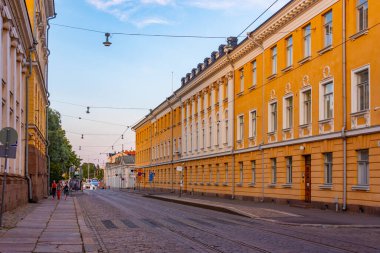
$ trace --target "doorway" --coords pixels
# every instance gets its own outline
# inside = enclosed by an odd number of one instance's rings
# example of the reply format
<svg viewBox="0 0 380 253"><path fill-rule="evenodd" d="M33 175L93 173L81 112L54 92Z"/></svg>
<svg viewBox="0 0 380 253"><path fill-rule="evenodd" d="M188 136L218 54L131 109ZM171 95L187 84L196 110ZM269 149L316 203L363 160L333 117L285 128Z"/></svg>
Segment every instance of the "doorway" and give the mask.
<svg viewBox="0 0 380 253"><path fill-rule="evenodd" d="M305 188L305 202L310 203L311 201L311 155L306 155L304 156L305 168L304 176Z"/></svg>

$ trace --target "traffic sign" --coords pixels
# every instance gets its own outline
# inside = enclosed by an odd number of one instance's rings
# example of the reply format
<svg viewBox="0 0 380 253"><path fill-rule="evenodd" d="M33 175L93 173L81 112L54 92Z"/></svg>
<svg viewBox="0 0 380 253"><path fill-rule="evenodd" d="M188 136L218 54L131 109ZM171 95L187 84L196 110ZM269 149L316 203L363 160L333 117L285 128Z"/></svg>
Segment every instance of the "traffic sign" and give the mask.
<svg viewBox="0 0 380 253"><path fill-rule="evenodd" d="M16 130L10 127L6 127L0 130L0 142L5 145L7 144L10 145L16 144L18 139L18 135Z"/></svg>
<svg viewBox="0 0 380 253"><path fill-rule="evenodd" d="M181 172L183 169L183 167L181 166L177 166L176 169L177 171Z"/></svg>

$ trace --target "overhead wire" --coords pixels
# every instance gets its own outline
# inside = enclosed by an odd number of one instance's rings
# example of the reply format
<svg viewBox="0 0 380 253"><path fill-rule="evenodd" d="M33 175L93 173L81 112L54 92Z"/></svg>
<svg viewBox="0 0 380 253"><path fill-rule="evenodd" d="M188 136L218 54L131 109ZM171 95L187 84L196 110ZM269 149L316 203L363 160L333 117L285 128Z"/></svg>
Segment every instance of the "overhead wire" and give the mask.
<svg viewBox="0 0 380 253"><path fill-rule="evenodd" d="M75 103L63 101L57 100L50 100L53 102L64 104L72 105L74 106L86 108L89 107L89 108L104 109L108 109L125 110L150 110L150 108L136 107L121 107L103 106L94 106L88 105L90 106Z"/></svg>

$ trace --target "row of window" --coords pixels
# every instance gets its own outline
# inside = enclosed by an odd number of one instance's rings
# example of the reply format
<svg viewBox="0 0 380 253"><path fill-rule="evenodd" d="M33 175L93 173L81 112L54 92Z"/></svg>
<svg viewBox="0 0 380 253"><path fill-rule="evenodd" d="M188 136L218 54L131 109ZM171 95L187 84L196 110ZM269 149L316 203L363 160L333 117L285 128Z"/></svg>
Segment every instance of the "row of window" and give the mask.
<svg viewBox="0 0 380 253"><path fill-rule="evenodd" d="M333 38L333 14L332 9L323 15L323 42L324 50L332 46ZM357 0L356 14L357 20L357 31L360 32L368 29L368 0ZM302 44L303 50L303 59L305 60L311 57L312 30L311 25L312 24L308 24L302 28L303 40ZM291 35L286 38L285 46L285 50L286 64L284 71L288 68L292 67L294 62L293 49L293 36ZM276 75L278 71L278 49L277 44L271 48L271 71L272 75ZM257 82L257 63L255 59L252 64L252 86L256 86ZM239 70L240 84L240 92L244 92L244 70L243 68ZM302 62L303 60L299 61Z"/></svg>
<svg viewBox="0 0 380 253"><path fill-rule="evenodd" d="M194 171L191 166L188 171L188 184L199 184L203 185L206 184L210 185L212 184L217 185L221 183L228 186L230 172L228 163L225 163L223 169L221 170L218 164L214 168L211 164L207 166L195 166ZM368 149L357 151L357 186L369 186L369 156ZM248 169L243 162L239 162L238 165L239 180L237 183L238 186L243 186L244 182L249 182L248 186L254 186L256 183L256 177L257 171L256 160L251 160ZM324 170L324 187L332 186L333 182L333 153L329 152L323 154L324 164L323 162ZM285 186L293 183L293 156L289 156L285 158L286 163L285 167L286 177ZM271 185L275 185L278 184L278 158L270 158L271 180ZM170 168L166 170L158 170L158 176L157 178L159 182L165 182L166 180L169 182L171 177L170 172ZM246 176L245 170L250 169L250 177L247 181L244 177Z"/></svg>
<svg viewBox="0 0 380 253"><path fill-rule="evenodd" d="M352 101L357 106L352 108L352 112L358 112L367 111L369 108L369 68L366 67L353 72L354 79L352 81L352 92L353 96ZM334 118L334 82L330 78L327 82L321 83L320 88L320 99L319 97L320 116L319 120L326 120ZM311 87L307 87L300 91L300 104L299 109L300 125L307 125L312 123L312 91ZM294 121L294 101L293 94L288 94L283 99L283 129L289 129L293 127ZM278 129L278 101L274 100L269 103L268 114L268 132L276 132ZM256 137L257 121L257 111L252 109L249 113L249 137ZM237 121L237 140L239 141L244 139L244 115L239 115Z"/></svg>

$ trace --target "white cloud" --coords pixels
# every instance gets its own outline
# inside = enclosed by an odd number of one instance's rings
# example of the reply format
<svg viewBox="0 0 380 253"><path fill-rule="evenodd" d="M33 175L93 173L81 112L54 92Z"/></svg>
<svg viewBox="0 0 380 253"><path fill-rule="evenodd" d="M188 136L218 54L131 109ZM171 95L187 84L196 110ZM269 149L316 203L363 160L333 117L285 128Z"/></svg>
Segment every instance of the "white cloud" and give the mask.
<svg viewBox="0 0 380 253"><path fill-rule="evenodd" d="M134 22L136 26L137 26L141 28L149 25L158 24L168 24L170 23L166 20L161 18L156 18L152 17L154 18L147 18L137 21Z"/></svg>
<svg viewBox="0 0 380 253"><path fill-rule="evenodd" d="M226 0L187 0L186 5L202 9L215 10L231 10L248 9L263 8L269 6L272 2L273 4L274 0L270 1L266 0L242 0L238 1ZM280 0L279 2L274 5L277 6L283 6L286 2L290 1L288 0Z"/></svg>
<svg viewBox="0 0 380 253"><path fill-rule="evenodd" d="M102 10L106 10L110 8L110 7L119 6L128 1L126 0L88 0L86 1L97 8L97 9Z"/></svg>
<svg viewBox="0 0 380 253"><path fill-rule="evenodd" d="M144 4L155 4L165 6L171 4L175 2L174 0L141 0L141 3Z"/></svg>

